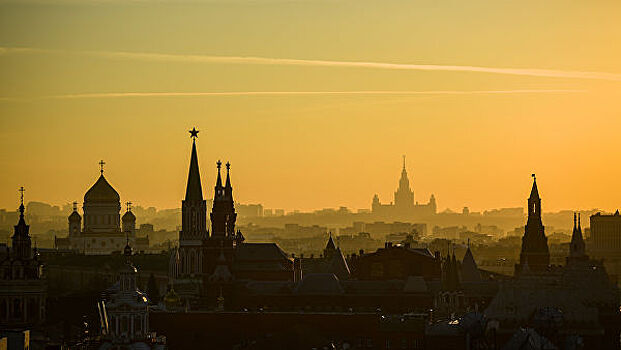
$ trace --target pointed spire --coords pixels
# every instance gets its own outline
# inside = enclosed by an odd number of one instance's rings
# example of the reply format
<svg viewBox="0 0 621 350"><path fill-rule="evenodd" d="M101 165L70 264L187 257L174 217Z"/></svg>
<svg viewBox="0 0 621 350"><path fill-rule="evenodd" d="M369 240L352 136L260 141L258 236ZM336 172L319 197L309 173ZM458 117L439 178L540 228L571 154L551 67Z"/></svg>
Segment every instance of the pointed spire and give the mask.
<svg viewBox="0 0 621 350"><path fill-rule="evenodd" d="M23 221L25 224L24 217L24 209L25 211L24 202L24 194L25 190L23 186L19 188L20 196L20 207L19 205L20 217L19 223L20 225Z"/></svg>
<svg viewBox="0 0 621 350"><path fill-rule="evenodd" d="M219 159L216 163L217 167L217 176L216 187L216 191L217 191L222 188L221 169L222 162Z"/></svg>
<svg viewBox="0 0 621 350"><path fill-rule="evenodd" d="M230 175L230 162L228 162L224 165L226 166L227 174L225 186L225 188L231 188Z"/></svg>
<svg viewBox="0 0 621 350"><path fill-rule="evenodd" d="M403 155L403 170L405 170L406 166L406 155Z"/></svg>
<svg viewBox="0 0 621 350"><path fill-rule="evenodd" d="M533 178L533 183L530 196L531 199L540 198L539 195L536 181L536 177L534 173L531 175Z"/></svg>
<svg viewBox="0 0 621 350"><path fill-rule="evenodd" d="M461 274L463 282L477 282L481 280L481 276L477 265L470 248L470 241L468 238L468 246L466 252L462 261L461 270Z"/></svg>
<svg viewBox="0 0 621 350"><path fill-rule="evenodd" d="M19 188L20 196L20 201L19 212L20 212L18 224L15 227L15 232L14 236L28 236L29 227L30 226L26 224L25 219L24 213L25 209L24 202L24 194L25 190L23 186Z"/></svg>
<svg viewBox="0 0 621 350"><path fill-rule="evenodd" d="M225 165L227 170L226 179L224 190L224 195L227 200L233 201L233 196L232 191L233 191L230 178L230 164L228 161Z"/></svg>
<svg viewBox="0 0 621 350"><path fill-rule="evenodd" d="M578 230L581 234L582 231L581 228L580 217L580 213L578 213Z"/></svg>
<svg viewBox="0 0 621 350"><path fill-rule="evenodd" d="M329 237L325 250L328 251L336 251L336 246L333 240L331 232L329 233Z"/></svg>
<svg viewBox="0 0 621 350"><path fill-rule="evenodd" d="M190 163L186 193L185 200L188 201L203 200L202 189L199 170L195 139L196 139L198 132L194 127L190 132L192 139L192 146Z"/></svg>

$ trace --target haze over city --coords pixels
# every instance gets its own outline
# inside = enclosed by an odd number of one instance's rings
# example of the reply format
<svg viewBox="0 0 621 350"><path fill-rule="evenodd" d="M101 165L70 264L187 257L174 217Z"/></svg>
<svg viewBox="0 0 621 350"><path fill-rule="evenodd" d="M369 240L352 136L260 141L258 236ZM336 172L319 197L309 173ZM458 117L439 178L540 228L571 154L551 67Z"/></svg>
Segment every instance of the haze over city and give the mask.
<svg viewBox="0 0 621 350"><path fill-rule="evenodd" d="M465 3L345 1L214 1L204 2L46 1L0 2L0 147L4 150L0 155L0 207L14 208L18 186L27 186L27 199L58 204L78 201L97 177L99 160L104 159L109 180L127 199L144 206L179 207L188 159L187 129L196 126L201 130L200 154L201 174L209 184L215 179L215 160L230 159L238 201L291 210L309 210L327 207L369 208L373 193L390 199L404 153L417 200L425 201L434 193L440 209L469 207L473 210L521 206L534 171L545 189L545 210L601 208L610 211L619 205L621 164L613 160L619 153L621 49L615 44L621 37L616 15L621 9L619 2L579 3L529 1L492 3L483 0Z"/></svg>

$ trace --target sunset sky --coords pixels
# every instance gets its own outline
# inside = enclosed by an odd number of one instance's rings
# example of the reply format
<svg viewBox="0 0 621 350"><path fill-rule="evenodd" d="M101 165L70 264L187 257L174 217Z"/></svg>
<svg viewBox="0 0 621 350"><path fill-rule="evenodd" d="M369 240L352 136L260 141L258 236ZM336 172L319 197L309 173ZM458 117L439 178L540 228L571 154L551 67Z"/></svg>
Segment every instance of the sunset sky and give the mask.
<svg viewBox="0 0 621 350"><path fill-rule="evenodd" d="M384 202L391 202L405 153L416 201L426 202L435 193L440 210L468 206L472 210L525 205L534 171L537 175L544 211L599 208L607 211L621 206L621 0L571 1L261 0L152 0L132 1L110 0L0 0L0 208L16 209L19 185L26 187L26 199L58 204L79 201L99 176L99 160L106 161L105 175L123 198L138 205L165 208L179 207L185 188L191 143L188 130L195 127L201 131L197 142L204 195L212 197L216 160L230 161L236 200L276 208L308 210L329 207L369 208L374 193Z"/></svg>

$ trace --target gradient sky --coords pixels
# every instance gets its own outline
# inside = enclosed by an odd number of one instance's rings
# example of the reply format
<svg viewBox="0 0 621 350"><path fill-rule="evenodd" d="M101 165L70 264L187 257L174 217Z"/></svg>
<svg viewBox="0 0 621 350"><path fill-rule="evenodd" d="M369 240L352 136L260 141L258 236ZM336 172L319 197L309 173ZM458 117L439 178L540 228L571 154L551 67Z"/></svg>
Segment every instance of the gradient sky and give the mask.
<svg viewBox="0 0 621 350"><path fill-rule="evenodd" d="M530 189L531 173L536 172L545 210L601 208L608 211L621 205L621 1L548 1L262 0L154 1L86 0L64 1L0 0L0 208L16 208L19 185L27 187L26 199L61 204L80 199L97 178L100 158L106 160L106 176L123 198L141 206L179 207L184 192L191 143L187 130L194 126L201 130L198 141L199 161L206 196L211 197L217 159L231 162L236 200L248 203L263 203L266 207L307 210L325 207L369 208L374 192L385 202L391 201L400 171L402 154L406 154L416 200L426 201L433 192L441 209L468 206L473 210L524 205Z"/></svg>

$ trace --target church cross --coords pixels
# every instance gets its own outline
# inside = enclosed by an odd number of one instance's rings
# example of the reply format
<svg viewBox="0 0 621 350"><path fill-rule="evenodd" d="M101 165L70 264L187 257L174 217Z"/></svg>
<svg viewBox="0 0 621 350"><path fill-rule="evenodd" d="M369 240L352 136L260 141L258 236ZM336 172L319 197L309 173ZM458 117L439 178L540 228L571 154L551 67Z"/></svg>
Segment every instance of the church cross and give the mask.
<svg viewBox="0 0 621 350"><path fill-rule="evenodd" d="M129 202L126 202L127 211L131 211L132 207L130 206L132 206L132 202L128 201Z"/></svg>
<svg viewBox="0 0 621 350"><path fill-rule="evenodd" d="M98 163L100 166L100 172L103 176L104 169L104 165L107 164L102 160L101 159L99 163Z"/></svg>

